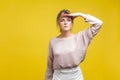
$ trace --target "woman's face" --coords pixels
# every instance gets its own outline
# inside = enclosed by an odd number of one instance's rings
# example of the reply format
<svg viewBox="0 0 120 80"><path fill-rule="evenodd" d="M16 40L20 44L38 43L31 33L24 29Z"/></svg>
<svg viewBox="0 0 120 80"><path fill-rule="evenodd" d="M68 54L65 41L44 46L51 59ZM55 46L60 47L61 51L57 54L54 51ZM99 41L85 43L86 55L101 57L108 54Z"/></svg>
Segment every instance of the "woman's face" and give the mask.
<svg viewBox="0 0 120 80"><path fill-rule="evenodd" d="M71 30L72 26L73 22L72 24L72 19L69 17L60 17L58 23L61 30L62 31L67 31Z"/></svg>

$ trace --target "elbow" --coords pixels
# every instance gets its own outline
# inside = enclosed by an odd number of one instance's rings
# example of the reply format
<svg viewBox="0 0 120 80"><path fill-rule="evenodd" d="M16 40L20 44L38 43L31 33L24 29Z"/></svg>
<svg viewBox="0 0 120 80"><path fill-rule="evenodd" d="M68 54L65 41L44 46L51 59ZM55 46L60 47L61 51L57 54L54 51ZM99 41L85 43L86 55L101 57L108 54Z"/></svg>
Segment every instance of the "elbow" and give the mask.
<svg viewBox="0 0 120 80"><path fill-rule="evenodd" d="M98 24L100 26L104 25L103 24L103 21L100 20Z"/></svg>

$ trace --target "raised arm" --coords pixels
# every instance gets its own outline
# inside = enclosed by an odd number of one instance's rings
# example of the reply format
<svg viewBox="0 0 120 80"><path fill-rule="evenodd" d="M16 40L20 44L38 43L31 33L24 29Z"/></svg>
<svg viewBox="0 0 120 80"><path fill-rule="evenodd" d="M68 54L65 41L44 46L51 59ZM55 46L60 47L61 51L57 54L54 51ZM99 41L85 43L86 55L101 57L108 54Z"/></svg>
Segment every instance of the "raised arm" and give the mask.
<svg viewBox="0 0 120 80"><path fill-rule="evenodd" d="M91 31L93 35L94 36L95 36L97 32L98 32L101 27L103 23L101 20L89 14L86 14L79 12L70 14L65 14L62 16L70 16L74 18L79 17L80 17L84 18L85 22L87 22L91 24L90 29L91 27Z"/></svg>
<svg viewBox="0 0 120 80"><path fill-rule="evenodd" d="M91 26L84 30L82 32L83 37L84 41L85 44L88 45L93 37L98 33L103 23L101 20L89 14L85 14L80 12L76 13L68 14L64 14L64 16L70 16L74 18L79 17L80 17L84 18L85 22L87 22L91 24Z"/></svg>
<svg viewBox="0 0 120 80"><path fill-rule="evenodd" d="M91 26L84 30L83 29L82 36L83 34L83 38L85 41L85 45L89 45L92 39L99 31L100 30L103 23L100 19L97 18L88 14L87 13L85 19L84 17L85 21L86 22L87 22L91 24Z"/></svg>
<svg viewBox="0 0 120 80"><path fill-rule="evenodd" d="M53 71L54 73L53 66L53 57L54 59L53 54L51 44L49 41L48 52L48 56L47 60L48 58L47 63L47 67L45 76L45 80L52 80L53 76Z"/></svg>

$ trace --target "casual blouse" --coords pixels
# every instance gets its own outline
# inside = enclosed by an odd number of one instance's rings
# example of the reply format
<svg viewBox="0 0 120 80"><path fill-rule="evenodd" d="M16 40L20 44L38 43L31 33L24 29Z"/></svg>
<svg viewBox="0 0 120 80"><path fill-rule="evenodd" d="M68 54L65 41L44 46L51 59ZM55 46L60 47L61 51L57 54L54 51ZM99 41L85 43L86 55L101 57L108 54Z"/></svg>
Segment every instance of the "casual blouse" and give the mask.
<svg viewBox="0 0 120 80"><path fill-rule="evenodd" d="M77 66L84 60L86 53L86 49L87 51L88 46L93 38L99 31L101 27L103 22L97 18L93 16L89 15L91 14L86 14L85 22L87 22L91 24L91 26L90 27L76 33L75 35L67 37L68 38L62 38L54 37L50 39L48 49L48 56L47 67L45 76L45 80L52 80L53 74L55 69L57 69L72 68Z"/></svg>

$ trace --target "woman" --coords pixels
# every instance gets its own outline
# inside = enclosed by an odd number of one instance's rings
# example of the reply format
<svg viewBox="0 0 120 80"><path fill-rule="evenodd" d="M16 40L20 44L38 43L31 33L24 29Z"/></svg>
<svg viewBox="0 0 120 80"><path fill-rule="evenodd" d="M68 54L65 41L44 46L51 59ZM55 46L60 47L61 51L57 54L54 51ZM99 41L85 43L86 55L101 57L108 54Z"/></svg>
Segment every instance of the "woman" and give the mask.
<svg viewBox="0 0 120 80"><path fill-rule="evenodd" d="M65 9L60 11L57 17L57 23L59 26L61 34L57 36L52 38L49 43L48 60L46 73L45 78L45 80L84 80L82 73L82 71L80 67L79 66L80 63L84 60L86 53L87 48L91 41L93 37L97 34L100 29L102 25L102 21L97 18L92 16L89 14L85 14L80 12L76 13L70 13L70 11ZM85 22L87 22L91 24L92 25L84 30L77 32L79 33L74 34L71 32L73 24L73 20L77 17L81 17L84 18Z"/></svg>

